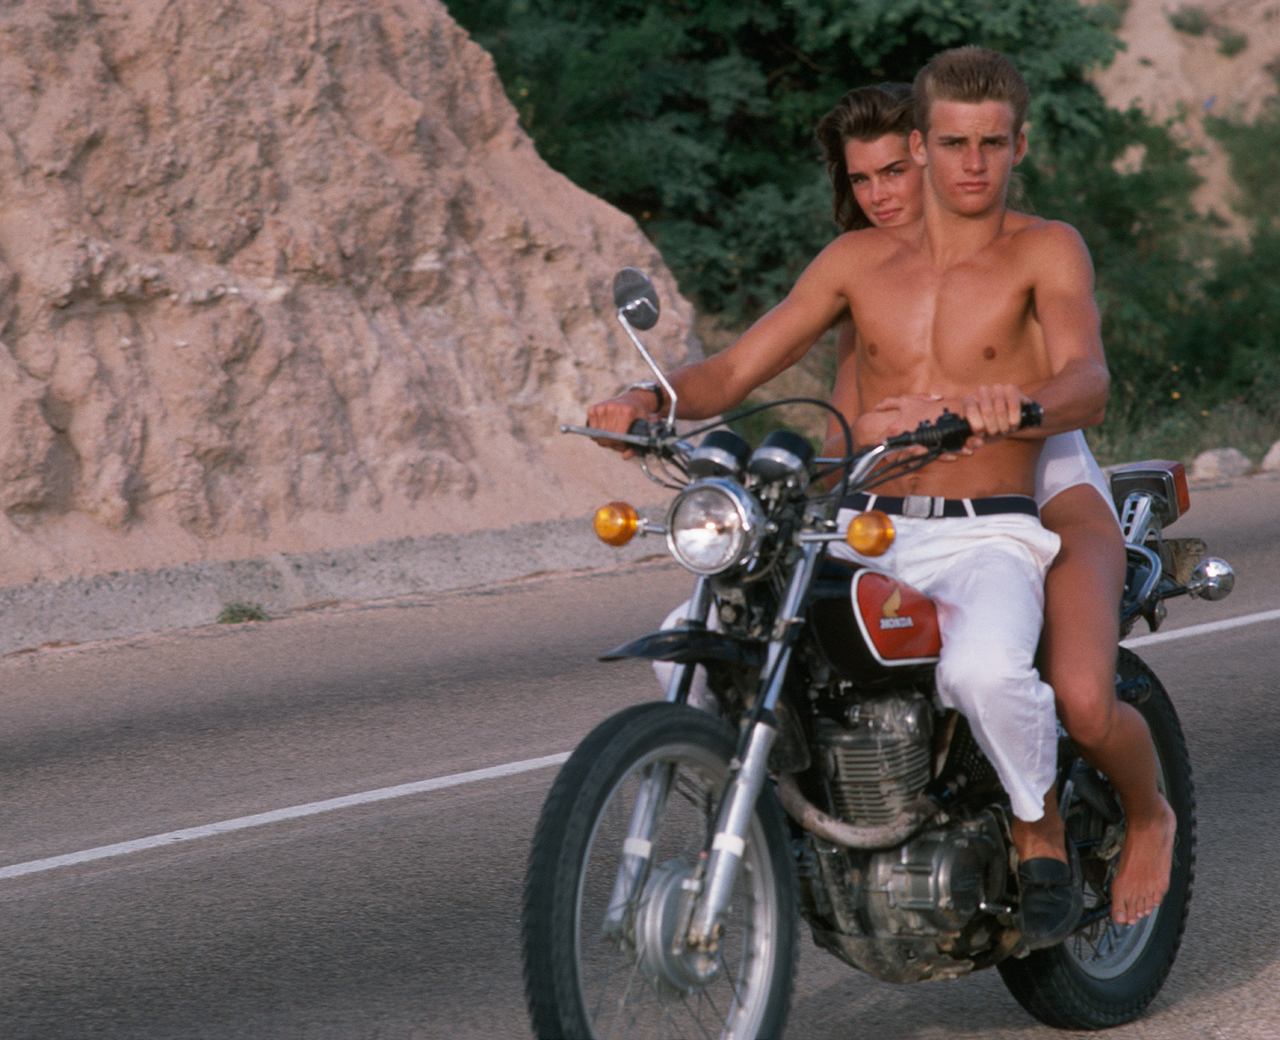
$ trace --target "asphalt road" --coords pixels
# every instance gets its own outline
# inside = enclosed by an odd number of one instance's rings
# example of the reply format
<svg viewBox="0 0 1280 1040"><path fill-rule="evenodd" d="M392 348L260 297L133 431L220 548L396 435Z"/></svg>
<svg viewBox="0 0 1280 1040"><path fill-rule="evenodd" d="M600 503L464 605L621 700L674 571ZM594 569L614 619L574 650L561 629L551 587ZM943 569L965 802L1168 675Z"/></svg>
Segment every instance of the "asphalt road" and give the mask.
<svg viewBox="0 0 1280 1040"><path fill-rule="evenodd" d="M611 573L553 577L439 598L298 613L269 623L214 627L0 658L0 1037L39 1040L86 1037L331 1038L502 1038L527 1036L518 951L519 892L530 832L555 769L536 760L566 752L598 721L625 704L655 696L645 665L597 663L594 655L651 627L688 591L687 576L671 564L654 562ZM1106 1034L1117 1039L1280 1037L1280 811L1280 618L1139 647L1174 697L1188 735L1199 799L1199 854L1193 910L1179 960L1146 1019ZM1029 1020L992 972L955 982L899 987L874 983L804 941L789 1038L1049 1037L1066 1035ZM1195 494L1192 513L1171 533L1200 535L1238 568L1238 590L1221 604L1174 603L1164 631L1280 609L1280 480L1257 480Z"/></svg>

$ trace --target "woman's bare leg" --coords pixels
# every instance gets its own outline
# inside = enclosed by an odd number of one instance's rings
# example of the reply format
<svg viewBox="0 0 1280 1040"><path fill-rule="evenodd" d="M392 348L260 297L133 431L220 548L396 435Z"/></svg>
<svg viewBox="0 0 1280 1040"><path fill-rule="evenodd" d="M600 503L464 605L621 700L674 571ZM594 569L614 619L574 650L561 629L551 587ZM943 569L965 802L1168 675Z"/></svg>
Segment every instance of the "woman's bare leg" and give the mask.
<svg viewBox="0 0 1280 1040"><path fill-rule="evenodd" d="M1082 484L1059 493L1042 509L1042 522L1062 538L1062 548L1046 578L1046 613L1043 643L1046 681L1054 688L1059 716L1085 761L1105 774L1116 789L1126 816L1126 838L1112 890L1112 917L1120 924L1131 924L1155 911L1167 890L1177 818L1156 787L1157 762L1147 723L1135 708L1116 699L1114 685L1118 630L1118 609L1125 573L1125 550L1113 514L1094 488Z"/></svg>

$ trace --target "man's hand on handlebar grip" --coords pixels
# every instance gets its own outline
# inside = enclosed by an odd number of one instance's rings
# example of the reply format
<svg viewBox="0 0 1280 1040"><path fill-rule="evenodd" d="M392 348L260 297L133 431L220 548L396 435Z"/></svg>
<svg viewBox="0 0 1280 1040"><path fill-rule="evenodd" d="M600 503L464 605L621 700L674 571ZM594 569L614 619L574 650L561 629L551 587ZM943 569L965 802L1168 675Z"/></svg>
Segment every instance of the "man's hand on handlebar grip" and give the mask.
<svg viewBox="0 0 1280 1040"><path fill-rule="evenodd" d="M643 423L650 415L645 406L649 395L634 391L630 391L590 406L587 413L587 426L619 433L638 432L633 428L638 421ZM598 445L620 452L625 460L633 457L636 453L634 448L624 443L610 439L592 438ZM638 433L645 434L645 430L639 428Z"/></svg>

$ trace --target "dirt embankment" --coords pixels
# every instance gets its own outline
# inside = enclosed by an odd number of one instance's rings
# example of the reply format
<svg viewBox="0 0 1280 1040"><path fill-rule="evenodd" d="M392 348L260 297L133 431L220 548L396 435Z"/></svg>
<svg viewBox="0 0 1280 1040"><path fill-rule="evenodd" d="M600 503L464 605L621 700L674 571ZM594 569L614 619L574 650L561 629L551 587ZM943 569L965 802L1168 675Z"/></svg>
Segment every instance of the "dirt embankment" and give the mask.
<svg viewBox="0 0 1280 1040"><path fill-rule="evenodd" d="M636 482L635 474L599 449L556 434L556 423L582 421L582 404L646 373L613 320L609 284L614 271L629 264L652 271L670 311L652 345L669 365L687 356L691 316L655 251L629 218L573 186L541 162L501 89L490 60L433 0L35 0L6 5L0 42L0 586L193 561L245 558L574 516Z"/></svg>
<svg viewBox="0 0 1280 1040"><path fill-rule="evenodd" d="M1266 100L1276 95L1280 61L1280 3L1275 0L1210 0L1167 3L1162 0L1128 0L1119 34L1126 46L1109 67L1094 76L1097 87L1112 107L1123 109L1135 104L1159 121L1171 121L1177 136L1195 152L1194 162L1204 181L1195 198L1202 211L1212 210L1240 230L1244 227L1232 208L1234 189L1225 153L1204 130L1205 115L1252 122Z"/></svg>

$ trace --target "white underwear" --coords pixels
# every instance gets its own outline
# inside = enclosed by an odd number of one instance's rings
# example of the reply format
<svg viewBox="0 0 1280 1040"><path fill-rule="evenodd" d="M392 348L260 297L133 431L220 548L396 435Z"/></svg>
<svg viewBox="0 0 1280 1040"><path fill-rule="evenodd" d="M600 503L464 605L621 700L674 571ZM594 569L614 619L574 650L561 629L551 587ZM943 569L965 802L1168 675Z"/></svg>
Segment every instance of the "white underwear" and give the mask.
<svg viewBox="0 0 1280 1040"><path fill-rule="evenodd" d="M1076 430L1046 438L1037 469L1035 487L1036 502L1041 509L1056 495L1071 487L1087 484L1095 488L1115 515L1116 509L1107 480L1090 451L1082 431Z"/></svg>

